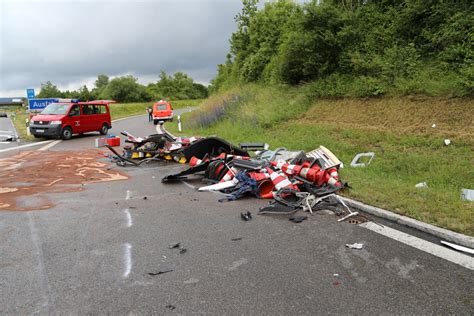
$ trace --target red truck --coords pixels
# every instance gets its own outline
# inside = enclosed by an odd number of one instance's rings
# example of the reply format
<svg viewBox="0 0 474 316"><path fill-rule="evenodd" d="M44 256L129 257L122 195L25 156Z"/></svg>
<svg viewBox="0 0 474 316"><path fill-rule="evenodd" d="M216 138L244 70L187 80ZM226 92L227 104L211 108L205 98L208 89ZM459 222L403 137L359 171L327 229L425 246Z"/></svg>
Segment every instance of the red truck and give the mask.
<svg viewBox="0 0 474 316"><path fill-rule="evenodd" d="M173 109L170 103L166 101L162 100L159 101L153 104L153 113L152 111L153 121L156 126L161 120L162 122L169 121L173 121Z"/></svg>

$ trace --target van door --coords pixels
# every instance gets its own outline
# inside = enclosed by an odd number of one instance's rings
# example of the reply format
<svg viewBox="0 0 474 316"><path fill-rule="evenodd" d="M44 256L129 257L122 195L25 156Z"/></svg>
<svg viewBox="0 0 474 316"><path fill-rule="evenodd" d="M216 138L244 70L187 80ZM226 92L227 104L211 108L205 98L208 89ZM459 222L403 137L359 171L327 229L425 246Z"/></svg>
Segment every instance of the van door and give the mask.
<svg viewBox="0 0 474 316"><path fill-rule="evenodd" d="M82 122L84 123L84 127L83 132L97 131L98 129L95 127L96 115L95 116L93 105L86 104L82 104L82 114L83 112Z"/></svg>
<svg viewBox="0 0 474 316"><path fill-rule="evenodd" d="M82 121L82 118L80 106L76 104L71 106L68 116L68 122L65 122L63 127L67 125L71 126L73 133L82 133L83 129L84 129L84 125Z"/></svg>

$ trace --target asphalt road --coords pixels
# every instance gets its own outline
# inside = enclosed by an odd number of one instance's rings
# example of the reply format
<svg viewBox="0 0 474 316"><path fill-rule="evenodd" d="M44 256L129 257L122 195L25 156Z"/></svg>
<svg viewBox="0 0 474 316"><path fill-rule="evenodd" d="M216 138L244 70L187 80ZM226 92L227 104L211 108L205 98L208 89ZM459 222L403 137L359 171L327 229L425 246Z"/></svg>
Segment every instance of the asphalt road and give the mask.
<svg viewBox="0 0 474 316"><path fill-rule="evenodd" d="M183 166L166 162L150 164L141 168L127 167L126 172L131 176L129 180L89 185L81 192L50 195L57 207L44 211L22 212L0 212L0 314L62 313L85 314L267 314L470 314L474 314L474 271L356 225L336 221L335 216L322 211L300 224L291 223L286 216L255 215L259 208L268 202L251 198L225 203L218 203L219 194L198 192L183 184L161 184L160 179L165 175L179 171ZM144 116L113 123L112 134L124 129L139 137L154 133L154 127ZM49 150L78 150L92 147L96 136L79 137L59 143ZM250 222L241 221L239 213L250 210L255 216ZM346 243L363 242L363 250L348 249ZM187 250L181 254L179 249L169 249L169 245L178 242ZM200 181L189 181L193 185L200 186ZM169 272L151 276L161 271Z"/></svg>

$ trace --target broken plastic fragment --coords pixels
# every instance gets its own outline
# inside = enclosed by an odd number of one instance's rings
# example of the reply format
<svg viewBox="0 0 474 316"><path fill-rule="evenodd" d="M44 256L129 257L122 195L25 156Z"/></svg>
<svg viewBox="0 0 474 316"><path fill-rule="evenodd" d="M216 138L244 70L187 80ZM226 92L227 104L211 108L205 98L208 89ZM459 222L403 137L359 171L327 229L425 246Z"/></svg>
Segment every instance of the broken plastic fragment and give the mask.
<svg viewBox="0 0 474 316"><path fill-rule="evenodd" d="M454 249L474 255L474 249L458 245L448 242L445 241L441 241L441 243Z"/></svg>
<svg viewBox="0 0 474 316"><path fill-rule="evenodd" d="M250 212L248 210L247 212L243 212L241 213L241 217L244 221L248 221L252 219L252 216Z"/></svg>
<svg viewBox="0 0 474 316"><path fill-rule="evenodd" d="M451 140L449 139L445 139L444 142L445 145L447 146L451 144Z"/></svg>
<svg viewBox="0 0 474 316"><path fill-rule="evenodd" d="M462 189L461 192L461 200L470 201L474 201L474 190L468 189Z"/></svg>
<svg viewBox="0 0 474 316"><path fill-rule="evenodd" d="M169 245L169 249L172 249L179 248L181 243L179 242L177 243L171 244Z"/></svg>
<svg viewBox="0 0 474 316"><path fill-rule="evenodd" d="M178 252L181 254L183 254L187 252L187 249L183 248Z"/></svg>
<svg viewBox="0 0 474 316"><path fill-rule="evenodd" d="M364 245L361 243L355 243L353 244L346 244L345 246L351 249L355 249L360 250L362 249Z"/></svg>
<svg viewBox="0 0 474 316"><path fill-rule="evenodd" d="M172 270L164 270L166 271L161 271L154 273L155 272L148 273L148 275L153 276L155 276L163 274L174 271Z"/></svg>
<svg viewBox="0 0 474 316"><path fill-rule="evenodd" d="M417 188L428 188L428 186L426 182L421 182L419 183L418 183L414 186Z"/></svg>
<svg viewBox="0 0 474 316"><path fill-rule="evenodd" d="M368 152L366 153L360 153L355 156L352 161L350 165L352 166L350 167L365 167L369 165L373 159L375 155L375 153L373 152ZM363 157L369 157L369 161L366 163L360 162L359 160Z"/></svg>
<svg viewBox="0 0 474 316"><path fill-rule="evenodd" d="M294 222L296 223L300 223L308 218L307 216L294 216L294 215L289 217L289 220Z"/></svg>

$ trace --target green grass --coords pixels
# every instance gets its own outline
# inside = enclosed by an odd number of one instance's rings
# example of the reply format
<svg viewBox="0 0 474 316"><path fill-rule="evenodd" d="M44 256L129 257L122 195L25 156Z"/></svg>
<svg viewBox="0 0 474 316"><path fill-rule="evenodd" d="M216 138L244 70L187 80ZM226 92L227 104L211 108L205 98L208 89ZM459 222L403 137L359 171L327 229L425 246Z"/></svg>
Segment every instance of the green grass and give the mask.
<svg viewBox="0 0 474 316"><path fill-rule="evenodd" d="M343 181L349 182L353 189L343 194L349 197L439 226L470 235L474 235L474 202L460 201L460 189L465 188L474 189L474 103L471 99L399 98L359 99L325 99L319 100L309 97L305 88L265 87L249 86L234 89L205 101L201 109L207 109L218 106L218 101L236 94L246 95L239 105L229 110L221 121L208 127L193 127L193 120L204 113L188 113L182 116L183 126L183 135L216 135L235 143L247 141L267 141L273 149L282 146L295 150L311 150L321 145L326 146L344 162L346 167L340 171ZM366 168L350 168L350 163L355 154L370 151L376 152L375 160ZM416 189L415 184L427 181L428 189ZM443 141L446 137L453 140L453 146L444 146ZM166 127L176 134L176 125L172 124ZM436 130L431 128L432 123L438 123Z"/></svg>

